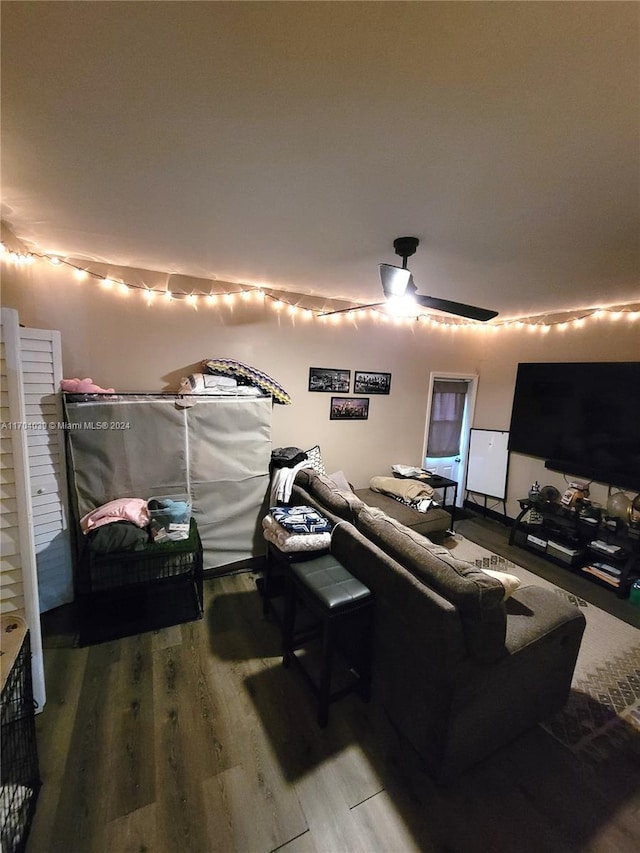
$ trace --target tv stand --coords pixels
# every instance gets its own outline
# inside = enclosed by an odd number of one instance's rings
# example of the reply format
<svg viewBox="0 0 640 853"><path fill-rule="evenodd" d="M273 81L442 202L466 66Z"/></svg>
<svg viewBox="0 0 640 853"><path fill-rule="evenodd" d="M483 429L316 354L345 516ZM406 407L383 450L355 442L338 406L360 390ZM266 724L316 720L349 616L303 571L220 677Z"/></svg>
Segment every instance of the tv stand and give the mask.
<svg viewBox="0 0 640 853"><path fill-rule="evenodd" d="M616 530L610 529L603 523L582 518L577 510L564 507L556 503L519 499L520 511L511 528L509 543L537 553L549 560L612 590L619 598L627 598L631 584L640 576L640 538L626 526ZM537 512L542 519L540 523L532 524L526 520L530 510Z"/></svg>

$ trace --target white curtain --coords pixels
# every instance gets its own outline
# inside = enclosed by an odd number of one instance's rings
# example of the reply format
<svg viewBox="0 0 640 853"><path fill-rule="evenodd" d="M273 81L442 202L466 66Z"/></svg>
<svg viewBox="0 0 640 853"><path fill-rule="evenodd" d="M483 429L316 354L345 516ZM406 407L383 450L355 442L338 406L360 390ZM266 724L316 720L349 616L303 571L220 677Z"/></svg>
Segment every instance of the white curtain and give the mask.
<svg viewBox="0 0 640 853"><path fill-rule="evenodd" d="M468 385L466 381L435 380L434 385L427 448L427 458L439 458L457 456L460 452L461 431L465 406L465 399Z"/></svg>

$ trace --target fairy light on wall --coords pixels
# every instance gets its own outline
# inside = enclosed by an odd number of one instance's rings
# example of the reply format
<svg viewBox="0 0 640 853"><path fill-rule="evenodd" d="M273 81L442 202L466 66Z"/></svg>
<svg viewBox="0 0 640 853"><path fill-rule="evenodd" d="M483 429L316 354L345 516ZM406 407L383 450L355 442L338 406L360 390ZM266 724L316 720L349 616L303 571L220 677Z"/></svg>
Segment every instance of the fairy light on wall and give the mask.
<svg viewBox="0 0 640 853"><path fill-rule="evenodd" d="M18 267L29 267L38 261L47 263L57 268L68 267L78 281L92 280L119 296L128 296L133 290L140 290L148 307L157 302L156 296L167 305L184 302L195 310L203 303L210 307L219 306L221 302L232 309L237 300L247 303L254 301L263 305L267 300L278 314L284 310L292 319L301 316L306 322L313 319L337 325L348 319L356 328L360 319L364 318L370 322L396 326L418 325L428 330L436 329L453 334L470 329L492 333L527 330L532 334L566 333L569 329L578 332L587 326L587 321L601 322L604 318L616 324L622 321L632 324L640 321L640 308L635 304L597 307L559 312L555 315L547 315L493 320L487 323L464 319L443 317L426 312L410 315L393 317L385 310L385 306L355 306L333 314L331 309L313 309L300 304L300 294L295 295L296 302L289 301L281 295L275 296L260 286L242 285L234 292L172 292L170 288L155 288L149 285L114 279L56 254L41 254L34 252L10 250L4 243L0 243L0 260Z"/></svg>

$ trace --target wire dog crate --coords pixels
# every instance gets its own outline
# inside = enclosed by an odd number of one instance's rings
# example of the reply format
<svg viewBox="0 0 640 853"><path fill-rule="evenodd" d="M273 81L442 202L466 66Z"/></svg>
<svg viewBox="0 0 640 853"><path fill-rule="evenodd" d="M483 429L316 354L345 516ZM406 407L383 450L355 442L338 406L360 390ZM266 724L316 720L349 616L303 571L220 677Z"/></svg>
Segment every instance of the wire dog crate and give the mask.
<svg viewBox="0 0 640 853"><path fill-rule="evenodd" d="M76 598L79 611L80 645L88 645L157 629L201 618L203 610L203 561L202 546L196 523L192 517L188 539L149 544L139 551L116 551L103 555L95 554L87 548L78 566L76 576Z"/></svg>
<svg viewBox="0 0 640 853"><path fill-rule="evenodd" d="M1 711L1 742L2 758L0 800L0 833L2 853L19 853L25 849L29 830L35 810L38 793L41 785L35 727L35 707L33 697L31 666L30 634L24 619L4 614L1 621L2 641L1 670L2 676Z"/></svg>

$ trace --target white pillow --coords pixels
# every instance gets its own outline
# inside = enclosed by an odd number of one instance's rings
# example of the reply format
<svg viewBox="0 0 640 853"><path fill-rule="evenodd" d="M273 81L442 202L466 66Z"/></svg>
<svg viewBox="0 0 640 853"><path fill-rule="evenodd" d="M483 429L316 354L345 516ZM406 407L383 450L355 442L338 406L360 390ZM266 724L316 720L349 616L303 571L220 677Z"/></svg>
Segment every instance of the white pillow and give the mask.
<svg viewBox="0 0 640 853"><path fill-rule="evenodd" d="M509 597L518 589L522 582L517 576L503 572L482 568L481 570L486 574L502 583L505 591L504 596L504 600Z"/></svg>
<svg viewBox="0 0 640 853"><path fill-rule="evenodd" d="M338 471L329 475L329 479L337 486L339 490L346 492L352 493L352 489L343 471Z"/></svg>

